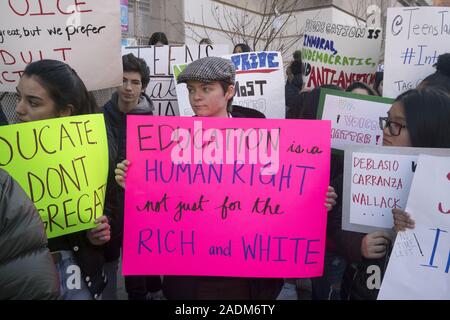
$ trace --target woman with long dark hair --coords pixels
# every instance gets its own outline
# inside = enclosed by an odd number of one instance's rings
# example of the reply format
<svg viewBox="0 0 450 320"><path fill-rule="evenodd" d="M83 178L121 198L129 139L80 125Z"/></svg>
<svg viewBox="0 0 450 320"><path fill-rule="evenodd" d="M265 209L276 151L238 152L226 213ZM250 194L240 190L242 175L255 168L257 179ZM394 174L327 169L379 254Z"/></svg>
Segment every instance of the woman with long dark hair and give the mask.
<svg viewBox="0 0 450 320"><path fill-rule="evenodd" d="M26 68L17 87L18 100L16 107L16 112L20 122L26 122L93 113L97 111L97 105L91 93L88 92L83 82L75 71L68 64L54 60L43 60L31 63ZM110 240L110 227L106 216L102 216L95 221L99 225L92 229L49 239L48 244L60 276L60 284L61 298L66 300L89 299L99 299L107 281L102 269L103 265L103 256L102 245ZM68 268L77 265L82 272L81 287L72 289L68 288L67 283L68 278L72 273L68 272Z"/></svg>

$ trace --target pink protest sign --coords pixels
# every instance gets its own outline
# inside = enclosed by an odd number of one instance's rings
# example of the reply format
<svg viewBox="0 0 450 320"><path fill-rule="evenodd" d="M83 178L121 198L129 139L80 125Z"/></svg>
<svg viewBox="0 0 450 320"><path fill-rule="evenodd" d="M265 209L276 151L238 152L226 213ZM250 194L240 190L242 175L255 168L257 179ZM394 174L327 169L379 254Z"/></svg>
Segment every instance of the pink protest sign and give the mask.
<svg viewBox="0 0 450 320"><path fill-rule="evenodd" d="M123 275L195 275L247 277L277 277L288 278L321 276L323 268L327 213L324 205L329 178L331 125L329 121L205 118L129 116L127 120L127 158L132 162L127 173L126 189L123 254Z"/></svg>

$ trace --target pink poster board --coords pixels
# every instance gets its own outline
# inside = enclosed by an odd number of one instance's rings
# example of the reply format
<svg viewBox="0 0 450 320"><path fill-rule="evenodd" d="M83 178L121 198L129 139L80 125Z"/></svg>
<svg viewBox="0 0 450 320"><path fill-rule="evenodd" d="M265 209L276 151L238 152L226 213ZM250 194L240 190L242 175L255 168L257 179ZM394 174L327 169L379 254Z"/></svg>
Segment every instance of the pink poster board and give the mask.
<svg viewBox="0 0 450 320"><path fill-rule="evenodd" d="M313 277L322 275L325 243L327 213L324 204L329 179L330 157L330 121L248 119L160 117L144 116L128 116L127 121L127 158L131 163L127 174L125 208L123 255L123 275L198 275L244 277ZM192 160L190 164L178 164L181 155ZM222 163L209 164L214 160L219 163L222 154ZM189 137L182 132L194 133Z"/></svg>

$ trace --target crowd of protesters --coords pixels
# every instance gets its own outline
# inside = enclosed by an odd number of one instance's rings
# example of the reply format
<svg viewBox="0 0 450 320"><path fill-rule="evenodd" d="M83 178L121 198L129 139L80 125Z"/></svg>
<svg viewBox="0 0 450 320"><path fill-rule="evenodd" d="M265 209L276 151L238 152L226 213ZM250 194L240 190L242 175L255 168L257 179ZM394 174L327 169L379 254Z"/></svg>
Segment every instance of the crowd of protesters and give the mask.
<svg viewBox="0 0 450 320"><path fill-rule="evenodd" d="M150 71L145 61L131 54L123 55L123 83L104 106L99 108L74 69L62 62L50 60L33 62L27 66L17 87L16 113L20 122L25 122L96 113L104 113L108 139L109 173L104 215L96 220L96 228L47 240L43 224L35 207L15 181L4 171L0 170L0 299L117 299L117 279L122 247L126 172L130 163L126 158L126 118L128 114L152 116L154 111L153 103L145 93L150 80ZM343 158L333 154L330 164L331 168L330 187L322 199L328 210L328 220L324 272L323 276L312 280L312 299L376 299L378 291L367 288L367 267L377 265L385 272L396 231L414 227L414 222L407 213L397 209L392 210L396 229L390 233L383 231L364 234L342 230ZM436 65L436 71L423 80L417 89L410 90L398 96L381 124L384 134L383 146L397 147L450 148L450 52L440 56ZM143 276L125 276L125 284L129 300L161 299L252 299L270 300L278 298L285 283L296 284L286 279L175 276ZM189 100L195 115L204 117L265 118L264 113L233 104L236 71L230 60L214 57L208 57L193 62L179 75L178 82L187 84ZM329 85L309 90L304 89L301 55L297 51L287 70L287 81L285 86L286 119L316 119L321 88L328 88L366 95L378 96L382 94L383 74L378 72L373 88L362 82L354 82L347 89ZM82 273L81 286L74 289L67 286L67 267L77 265ZM149 45L165 45L169 43L164 33L154 33L150 40ZM245 42L235 46L232 53L251 52L250 48ZM0 108L0 125L8 124Z"/></svg>

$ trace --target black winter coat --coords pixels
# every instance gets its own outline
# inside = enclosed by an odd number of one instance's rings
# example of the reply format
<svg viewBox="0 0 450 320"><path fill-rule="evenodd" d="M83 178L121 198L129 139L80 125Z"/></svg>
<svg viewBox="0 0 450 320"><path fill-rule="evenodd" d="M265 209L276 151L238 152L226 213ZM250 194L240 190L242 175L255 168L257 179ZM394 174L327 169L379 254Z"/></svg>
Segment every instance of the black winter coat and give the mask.
<svg viewBox="0 0 450 320"><path fill-rule="evenodd" d="M126 114L120 111L118 105L118 94L114 93L110 100L102 108L108 133L108 140L110 164L105 204L105 211L111 226L111 240L105 246L105 258L107 262L117 260L120 256L120 249L122 245L123 235L124 190L118 186L115 180L115 175L114 171L117 164L126 159ZM152 115L154 107L148 95L142 94L140 104L141 108L136 111L129 112L129 114Z"/></svg>
<svg viewBox="0 0 450 320"><path fill-rule="evenodd" d="M342 206L343 184L343 175L341 174L334 179L331 183L339 197L335 206L328 216L328 226L327 230L335 245L334 249L336 253L344 257L348 263L344 274L341 291L342 299L349 300L376 300L380 289L372 289L367 285L369 278L374 274L369 267L374 266L378 266L381 273L381 281L386 270L390 252L389 248L386 256L380 259L367 259L362 256L361 249L362 239L367 234L342 230Z"/></svg>
<svg viewBox="0 0 450 320"><path fill-rule="evenodd" d="M19 185L4 171L0 169L0 300L11 299L57 299L59 295L59 280L55 265L47 247L47 239L43 223L34 205Z"/></svg>

